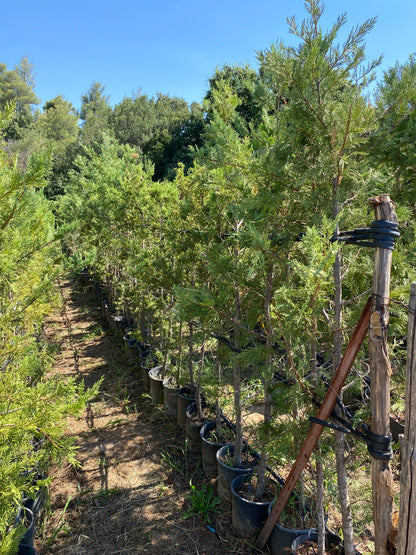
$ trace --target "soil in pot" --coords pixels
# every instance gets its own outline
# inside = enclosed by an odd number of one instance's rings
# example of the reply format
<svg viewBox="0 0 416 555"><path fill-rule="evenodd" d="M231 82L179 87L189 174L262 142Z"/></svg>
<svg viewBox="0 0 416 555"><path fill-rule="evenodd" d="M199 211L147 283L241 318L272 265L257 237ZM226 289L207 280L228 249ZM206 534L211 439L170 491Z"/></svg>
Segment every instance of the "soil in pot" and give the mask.
<svg viewBox="0 0 416 555"><path fill-rule="evenodd" d="M207 422L201 429L200 433L201 437L201 452L203 468L206 476L210 479L217 477L218 473L218 464L216 454L219 449L227 443L227 441L222 439L225 435L225 433L219 439L215 433L216 426L214 422ZM235 438L232 436L231 441Z"/></svg>
<svg viewBox="0 0 416 555"><path fill-rule="evenodd" d="M312 528L307 535L299 536L293 541L290 552L294 555L309 555L316 554L317 552L318 531ZM341 538L332 533L326 535L325 542L325 551L326 555L339 555L344 553L344 551ZM356 555L360 553L356 551Z"/></svg>
<svg viewBox="0 0 416 555"><path fill-rule="evenodd" d="M178 393L179 389L175 378L171 376L172 377L166 377L163 381L163 391L165 410L166 414L171 417L176 418L177 414L177 407Z"/></svg>
<svg viewBox="0 0 416 555"><path fill-rule="evenodd" d="M264 491L263 498L259 501L254 500L254 494L256 486L256 477L245 474L241 474L232 481L230 489L232 498L232 522L234 531L237 536L247 538L252 537L260 530L267 519L269 506L275 497L277 489L276 483L271 480L267 480L266 486Z"/></svg>
<svg viewBox="0 0 416 555"><path fill-rule="evenodd" d="M185 386L180 388L178 392L177 409L177 423L179 428L185 429L186 425L186 409L191 403L195 402L194 392L192 388L188 386Z"/></svg>
<svg viewBox="0 0 416 555"><path fill-rule="evenodd" d="M231 491L231 483L238 475L245 475L251 472L253 472L258 464L259 457L249 450L246 444L244 447L241 462L241 467L233 467L234 448L234 444L227 444L219 449L216 454L218 469L218 480L217 484L218 488L218 497L230 505L232 500Z"/></svg>
<svg viewBox="0 0 416 555"><path fill-rule="evenodd" d="M304 536L310 534L312 527L309 528L305 522L305 512L299 498L293 493L284 510L278 523L276 523L270 537L270 545L272 555L280 555L286 552L291 552L291 547L294 541L300 536ZM270 512L273 503L268 506Z"/></svg>
<svg viewBox="0 0 416 555"><path fill-rule="evenodd" d="M148 374L149 378L150 394L152 399L155 404L161 404L163 401L163 388L164 370L163 366L155 366L149 370Z"/></svg>

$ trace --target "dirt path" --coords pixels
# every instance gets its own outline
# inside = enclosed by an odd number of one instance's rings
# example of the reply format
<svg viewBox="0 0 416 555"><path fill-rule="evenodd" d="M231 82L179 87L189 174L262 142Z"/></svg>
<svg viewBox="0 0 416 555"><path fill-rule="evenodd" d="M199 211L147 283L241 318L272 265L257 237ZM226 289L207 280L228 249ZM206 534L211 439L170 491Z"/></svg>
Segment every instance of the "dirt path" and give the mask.
<svg viewBox="0 0 416 555"><path fill-rule="evenodd" d="M50 493L50 511L45 525L38 535L36 546L40 555L53 554L86 554L90 555L147 553L160 554L189 554L210 555L254 552L242 541L236 540L231 533L231 515L229 509L222 506L222 514L214 517L212 524L213 531L209 530L200 517L181 518L188 503L186 498L190 491L188 483L193 472L193 483L205 480L197 460L187 457L185 462L183 432L177 429L175 424L143 394L137 371L124 355L122 344L108 329L92 292L76 284L68 282L60 284L65 307L47 321L47 337L56 349L55 371L63 375L82 377L88 386L103 378L99 396L89 406L82 418L69 420L69 433L77 437L79 469L68 465L54 469Z"/></svg>

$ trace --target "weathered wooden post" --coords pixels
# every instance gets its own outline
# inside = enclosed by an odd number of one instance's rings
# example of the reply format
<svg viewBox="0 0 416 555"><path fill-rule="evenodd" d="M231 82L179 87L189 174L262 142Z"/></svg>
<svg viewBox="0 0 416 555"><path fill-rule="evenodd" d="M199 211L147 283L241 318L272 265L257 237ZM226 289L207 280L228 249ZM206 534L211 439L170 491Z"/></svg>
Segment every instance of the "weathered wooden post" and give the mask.
<svg viewBox="0 0 416 555"><path fill-rule="evenodd" d="M401 439L401 473L399 525L397 555L414 555L416 551L416 483L412 482L414 477L416 481L416 363L416 283L412 283L410 293L407 340L407 357L405 407L405 426L404 435Z"/></svg>
<svg viewBox="0 0 416 555"><path fill-rule="evenodd" d="M389 298L392 251L389 247L385 248L376 244L373 283L373 291L369 335L370 374L371 386L371 432L380 436L388 436L390 432L390 381L391 369L387 349L387 333L389 317ZM372 457L372 479L373 515L375 533L375 554L380 555L388 555L388 540L392 525L392 517L394 505L392 488L393 480L389 458L376 458ZM372 199L376 219L397 224L397 218L394 207L389 195L384 194Z"/></svg>

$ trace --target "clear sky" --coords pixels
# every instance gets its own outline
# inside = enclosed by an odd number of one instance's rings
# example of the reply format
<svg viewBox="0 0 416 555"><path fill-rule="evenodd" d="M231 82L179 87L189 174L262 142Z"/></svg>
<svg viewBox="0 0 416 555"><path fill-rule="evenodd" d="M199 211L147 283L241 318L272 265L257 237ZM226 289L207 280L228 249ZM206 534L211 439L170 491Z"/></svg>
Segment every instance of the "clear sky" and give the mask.
<svg viewBox="0 0 416 555"><path fill-rule="evenodd" d="M86 92L93 81L101 82L113 106L138 91L151 97L159 92L184 98L188 102L201 102L208 87L208 80L218 65L247 63L257 68L256 51L267 49L274 41L282 40L287 44L294 44L295 38L288 33L287 17L295 14L299 22L306 16L303 0L212 0L202 2L198 0L29 0L0 0L1 27L0 36L0 61L12 69L25 54L35 66L36 93L43 104L60 93L79 110L82 96ZM366 43L369 60L384 54L383 66L377 75L382 76L382 70L408 59L409 54L416 51L416 0L326 0L323 27L327 27L343 12L347 13L346 31L372 17L378 18L375 28L369 35Z"/></svg>

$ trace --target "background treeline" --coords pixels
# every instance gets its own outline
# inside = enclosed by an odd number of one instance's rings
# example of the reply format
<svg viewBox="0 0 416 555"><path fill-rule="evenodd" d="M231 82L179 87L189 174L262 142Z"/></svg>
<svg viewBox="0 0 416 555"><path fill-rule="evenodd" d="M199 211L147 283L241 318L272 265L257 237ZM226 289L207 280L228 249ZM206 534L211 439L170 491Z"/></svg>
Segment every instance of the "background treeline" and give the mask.
<svg viewBox="0 0 416 555"><path fill-rule="evenodd" d="M381 82L374 86L372 73L381 60L366 61L364 42L376 21L369 20L345 33L346 18L342 15L328 31L320 27L322 5L315 0L308 1L305 22L289 21L295 47L279 43L258 54L259 68L225 66L214 72L203 105L160 94L154 99L138 93L111 107L103 85L95 81L81 100L80 114L61 96L46 102L41 112L32 109L38 102L34 92L33 69L26 58L13 71L0 64L0 111L13 102L16 108L4 124L3 169L29 179L40 152L49 154L51 164L42 193L36 183L29 202L52 214L48 199L63 235L64 246L75 266L88 266L95 278L107 287L109 299L135 328L136 334L183 384L190 381L202 389L212 403L219 399L222 406L233 405L238 435L243 435L240 407L245 403L245 392L258 392L266 404L265 421L250 439L261 452L264 460L280 466L295 455L311 400L308 392L323 398L325 381L339 361L344 343L361 310L372 281L373 256L370 249L346 246L341 249L329 240L335 230L368 226L374 218L368 200L375 195L387 192L395 202L402 233L393 257L390 332L394 387L393 409L402 411L407 298L415 267L415 142L416 70L413 58L386 71ZM347 475L357 468L369 468L369 458L362 446L349 441L347 454L343 437L338 437L334 451L332 434L327 432L322 446L311 463L310 472L324 459L327 496L338 481L346 552L352 552L353 532L349 515ZM343 394L363 419L368 411L362 392L363 380L369 371L365 348L355 365ZM356 495L362 502L353 518L361 533L371 510L361 486ZM5 223L20 193L1 195ZM289 388L277 387L275 379L277 371L295 384ZM48 261L47 240L41 239L38 250ZM3 235L7 226L0 228L2 244L10 250L12 243Z"/></svg>

